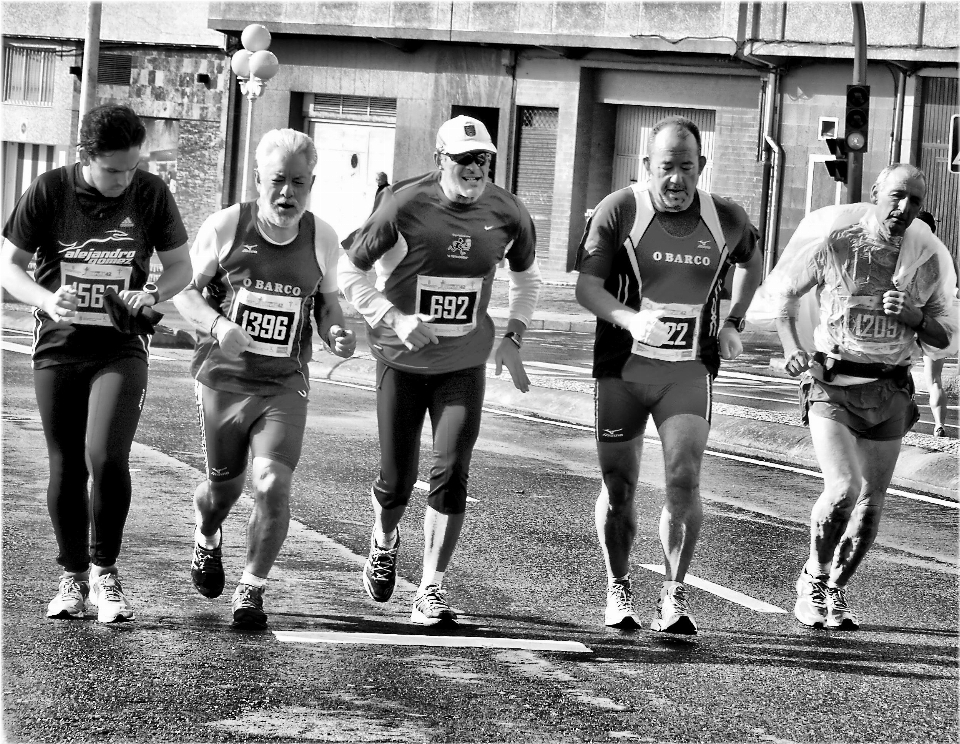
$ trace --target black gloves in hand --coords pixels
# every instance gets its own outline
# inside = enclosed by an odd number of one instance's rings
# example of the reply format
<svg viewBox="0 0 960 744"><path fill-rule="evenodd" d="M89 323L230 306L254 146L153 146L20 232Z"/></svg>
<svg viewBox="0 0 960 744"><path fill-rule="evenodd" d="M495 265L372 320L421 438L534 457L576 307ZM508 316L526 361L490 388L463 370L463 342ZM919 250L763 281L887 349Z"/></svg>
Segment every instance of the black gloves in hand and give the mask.
<svg viewBox="0 0 960 744"><path fill-rule="evenodd" d="M104 306L114 328L123 333L140 335L154 333L156 324L163 318L163 314L150 307L143 306L132 310L120 297L115 288L109 286L104 293Z"/></svg>

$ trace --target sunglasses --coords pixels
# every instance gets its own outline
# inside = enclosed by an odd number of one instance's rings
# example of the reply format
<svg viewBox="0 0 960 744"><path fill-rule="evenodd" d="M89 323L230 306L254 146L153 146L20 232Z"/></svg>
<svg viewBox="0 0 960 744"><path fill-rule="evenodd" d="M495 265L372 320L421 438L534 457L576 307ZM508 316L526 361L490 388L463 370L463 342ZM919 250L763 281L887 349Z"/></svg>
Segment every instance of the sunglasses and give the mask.
<svg viewBox="0 0 960 744"><path fill-rule="evenodd" d="M475 162L479 166L483 166L491 159L491 153L484 151L477 151L475 152L468 152L456 155L452 155L448 153L444 153L449 159L462 166L467 166Z"/></svg>

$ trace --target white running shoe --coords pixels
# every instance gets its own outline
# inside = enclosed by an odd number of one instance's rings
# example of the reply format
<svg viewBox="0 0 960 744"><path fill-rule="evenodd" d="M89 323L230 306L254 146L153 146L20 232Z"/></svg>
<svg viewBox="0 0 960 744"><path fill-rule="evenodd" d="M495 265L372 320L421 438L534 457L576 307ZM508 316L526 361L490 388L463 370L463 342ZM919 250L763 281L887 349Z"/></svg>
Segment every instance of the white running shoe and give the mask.
<svg viewBox="0 0 960 744"><path fill-rule="evenodd" d="M134 613L123 592L118 573L105 573L90 581L89 597L90 603L98 608L98 621L102 623L110 623L131 621L135 619Z"/></svg>
<svg viewBox="0 0 960 744"><path fill-rule="evenodd" d="M457 616L455 611L451 609L446 599L446 591L436 584L430 584L416 596L411 614L411 621L423 625L456 624Z"/></svg>
<svg viewBox="0 0 960 744"><path fill-rule="evenodd" d="M46 615L49 618L56 618L65 619L70 618L79 619L84 617L86 606L86 601L90 591L88 581L76 581L73 576L63 576L60 581L59 592L49 603Z"/></svg>
<svg viewBox="0 0 960 744"><path fill-rule="evenodd" d="M795 616L800 623L809 627L822 628L826 626L828 618L826 599L826 585L823 580L810 574L805 566L796 582L797 599L794 610Z"/></svg>
<svg viewBox="0 0 960 744"><path fill-rule="evenodd" d="M697 627L689 609L686 597L686 588L682 583L677 583L668 589L665 585L661 590L657 612L651 624L651 630L659 632L688 635L696 635Z"/></svg>
<svg viewBox="0 0 960 744"><path fill-rule="evenodd" d="M634 609L631 583L615 583L608 589L604 621L606 626L625 628L642 628L641 619Z"/></svg>
<svg viewBox="0 0 960 744"><path fill-rule="evenodd" d="M844 588L826 585L826 607L827 613L826 626L831 629L848 630L858 630L860 626L859 621L854 612L847 604Z"/></svg>

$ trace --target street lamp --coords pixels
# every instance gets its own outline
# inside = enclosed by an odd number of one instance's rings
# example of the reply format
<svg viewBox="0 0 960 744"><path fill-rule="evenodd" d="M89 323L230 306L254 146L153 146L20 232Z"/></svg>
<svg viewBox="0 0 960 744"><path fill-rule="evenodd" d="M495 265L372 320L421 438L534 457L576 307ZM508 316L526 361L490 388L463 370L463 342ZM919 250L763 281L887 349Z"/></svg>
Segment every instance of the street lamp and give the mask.
<svg viewBox="0 0 960 744"><path fill-rule="evenodd" d="M240 201L244 200L248 187L249 158L251 138L251 130L254 101L262 95L267 81L274 77L279 70L280 65L276 56L268 50L271 40L271 33L262 24L250 24L242 31L241 40L243 48L234 53L231 62L231 68L239 79L241 92L249 101L245 140L244 159Z"/></svg>

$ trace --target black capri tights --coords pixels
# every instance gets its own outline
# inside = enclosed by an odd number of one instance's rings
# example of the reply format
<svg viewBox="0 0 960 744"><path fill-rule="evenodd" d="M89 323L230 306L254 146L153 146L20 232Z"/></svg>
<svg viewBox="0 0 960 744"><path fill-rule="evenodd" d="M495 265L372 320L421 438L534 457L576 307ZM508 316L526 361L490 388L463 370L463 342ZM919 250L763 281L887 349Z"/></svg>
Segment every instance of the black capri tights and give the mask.
<svg viewBox="0 0 960 744"><path fill-rule="evenodd" d="M473 449L478 437L485 386L485 368L480 366L443 374L419 374L396 370L378 362L377 410L381 455L379 476L374 484L374 495L385 510L408 504L417 478L421 433L425 416L429 412L433 429L433 462L430 472L430 488L427 504L442 514L461 514L465 512L469 469Z"/></svg>
<svg viewBox="0 0 960 744"><path fill-rule="evenodd" d="M35 390L48 450L50 475L47 492L47 502L59 549L58 563L71 572L85 571L90 564L109 566L115 563L120 551L124 527L131 501L129 456L145 397L148 373L146 360L129 358L68 364L34 370ZM88 504L87 481L92 474L92 490Z"/></svg>

